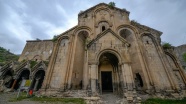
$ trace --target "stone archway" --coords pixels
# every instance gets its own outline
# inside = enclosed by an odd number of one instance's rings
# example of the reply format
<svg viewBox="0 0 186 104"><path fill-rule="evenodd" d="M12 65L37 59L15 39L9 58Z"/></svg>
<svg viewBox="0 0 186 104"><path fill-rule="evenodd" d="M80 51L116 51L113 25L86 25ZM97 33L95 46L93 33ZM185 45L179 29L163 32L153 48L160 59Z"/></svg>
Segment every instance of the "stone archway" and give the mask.
<svg viewBox="0 0 186 104"><path fill-rule="evenodd" d="M3 77L4 76L3 78L4 82L4 86L8 88L12 88L11 87L13 83L13 70L10 69L5 72L4 73Z"/></svg>
<svg viewBox="0 0 186 104"><path fill-rule="evenodd" d="M31 89L35 90L33 91L37 91L42 87L43 79L44 81L45 71L43 70L38 70L34 75L32 82Z"/></svg>
<svg viewBox="0 0 186 104"><path fill-rule="evenodd" d="M101 93L108 92L112 92L117 93L119 89L119 78L118 63L119 63L118 59L114 54L107 52L103 53L102 53L99 59L98 72L98 87L101 89L99 89Z"/></svg>
<svg viewBox="0 0 186 104"><path fill-rule="evenodd" d="M17 89L15 90L19 89L20 86L23 79L24 79L28 80L30 76L30 71L27 69L25 69L21 71L17 78L17 79L14 89Z"/></svg>

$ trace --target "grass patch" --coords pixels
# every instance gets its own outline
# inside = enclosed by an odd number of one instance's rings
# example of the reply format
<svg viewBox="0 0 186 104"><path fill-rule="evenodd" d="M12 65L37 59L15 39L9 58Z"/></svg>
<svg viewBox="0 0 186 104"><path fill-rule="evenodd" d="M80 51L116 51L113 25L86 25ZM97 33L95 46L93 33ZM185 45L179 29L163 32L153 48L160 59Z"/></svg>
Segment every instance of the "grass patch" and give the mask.
<svg viewBox="0 0 186 104"><path fill-rule="evenodd" d="M156 98L153 98L149 99L145 101L142 102L142 104L186 104L186 98L182 99L183 100L179 100L165 99Z"/></svg>
<svg viewBox="0 0 186 104"><path fill-rule="evenodd" d="M34 101L38 101L43 103L46 102L57 102L64 103L67 104L65 103L76 104L86 104L84 100L85 99L79 98L54 98L48 97L42 96L44 97L38 97L34 96L32 97L28 97L24 94L23 94L17 99L18 98L13 98L8 101L11 102L16 102L27 99L27 100Z"/></svg>
<svg viewBox="0 0 186 104"><path fill-rule="evenodd" d="M80 104L86 104L84 100L81 98L57 98L43 97L35 97L31 98L32 101L36 101L45 102L58 102L67 103Z"/></svg>

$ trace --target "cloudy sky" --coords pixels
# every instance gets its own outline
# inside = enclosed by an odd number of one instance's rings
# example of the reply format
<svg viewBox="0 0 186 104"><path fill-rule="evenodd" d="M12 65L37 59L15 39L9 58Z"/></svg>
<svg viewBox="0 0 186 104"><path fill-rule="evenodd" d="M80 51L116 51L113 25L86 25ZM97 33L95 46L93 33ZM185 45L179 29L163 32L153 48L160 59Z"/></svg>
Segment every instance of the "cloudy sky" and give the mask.
<svg viewBox="0 0 186 104"><path fill-rule="evenodd" d="M109 3L111 1L105 0L0 0L0 46L5 48L16 54L20 54L22 51L26 43L26 40L33 40L37 38L42 39L48 39L52 38L55 34L59 34L72 27L77 24L77 15L81 10L85 10L101 2ZM135 20L140 23L158 30L162 31L164 33L161 37L163 41L168 42L175 46L181 45L182 44L186 44L186 0L113 0L116 4L116 6L120 8L124 8L130 11L130 19Z"/></svg>

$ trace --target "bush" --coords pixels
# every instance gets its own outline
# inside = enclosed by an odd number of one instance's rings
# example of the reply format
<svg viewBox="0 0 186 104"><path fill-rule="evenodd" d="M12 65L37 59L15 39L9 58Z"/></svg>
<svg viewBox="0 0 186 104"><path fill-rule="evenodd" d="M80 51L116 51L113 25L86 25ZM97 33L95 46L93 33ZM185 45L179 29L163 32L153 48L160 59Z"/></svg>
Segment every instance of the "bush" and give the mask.
<svg viewBox="0 0 186 104"><path fill-rule="evenodd" d="M109 8L110 6L111 8L115 7L115 3L113 2L109 2L108 6L109 4Z"/></svg>
<svg viewBox="0 0 186 104"><path fill-rule="evenodd" d="M169 43L165 43L161 46L165 49L168 49L172 48L172 45Z"/></svg>
<svg viewBox="0 0 186 104"><path fill-rule="evenodd" d="M59 36L60 35L54 35L52 41L55 42L56 42Z"/></svg>

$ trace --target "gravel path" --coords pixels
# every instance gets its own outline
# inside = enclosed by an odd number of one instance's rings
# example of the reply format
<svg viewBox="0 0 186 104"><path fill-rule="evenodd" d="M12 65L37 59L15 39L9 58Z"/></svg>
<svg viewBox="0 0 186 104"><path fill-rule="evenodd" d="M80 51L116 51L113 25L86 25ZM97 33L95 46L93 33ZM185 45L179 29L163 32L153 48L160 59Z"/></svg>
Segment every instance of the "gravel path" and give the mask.
<svg viewBox="0 0 186 104"><path fill-rule="evenodd" d="M116 95L112 93L103 93L101 96L101 97L105 104L120 104L120 102L122 98L117 95Z"/></svg>

